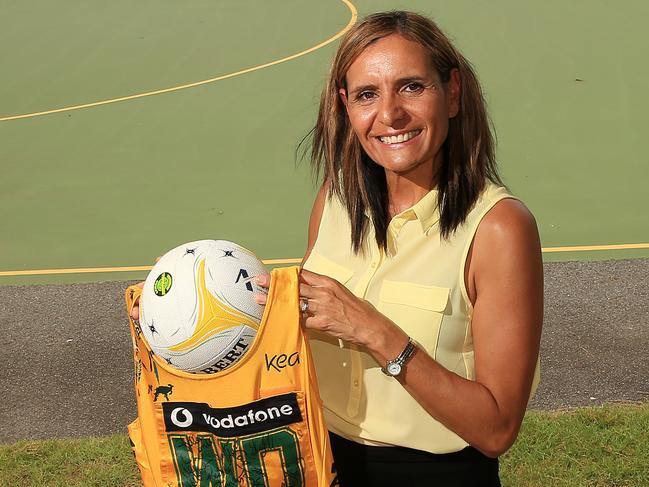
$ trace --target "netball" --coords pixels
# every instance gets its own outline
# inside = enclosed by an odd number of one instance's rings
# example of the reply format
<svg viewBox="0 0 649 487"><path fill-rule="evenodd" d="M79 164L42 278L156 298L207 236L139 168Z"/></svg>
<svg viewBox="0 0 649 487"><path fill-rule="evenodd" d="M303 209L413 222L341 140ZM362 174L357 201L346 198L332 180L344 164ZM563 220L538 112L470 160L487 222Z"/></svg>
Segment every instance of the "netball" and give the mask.
<svg viewBox="0 0 649 487"><path fill-rule="evenodd" d="M152 351L170 366L191 373L214 373L225 369L239 360L245 353L255 337L264 309L254 301L254 292L264 292L256 287L252 279L256 275L267 272L262 262L250 251L232 242L221 240L201 240L180 245L166 253L154 266L146 279L141 297L140 322L142 332Z"/></svg>

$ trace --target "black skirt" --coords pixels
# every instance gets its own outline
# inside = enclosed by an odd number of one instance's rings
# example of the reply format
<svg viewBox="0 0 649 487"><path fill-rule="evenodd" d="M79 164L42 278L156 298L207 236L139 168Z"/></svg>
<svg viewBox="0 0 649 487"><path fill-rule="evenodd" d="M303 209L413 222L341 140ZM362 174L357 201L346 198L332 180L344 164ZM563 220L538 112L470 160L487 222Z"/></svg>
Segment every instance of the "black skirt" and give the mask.
<svg viewBox="0 0 649 487"><path fill-rule="evenodd" d="M403 447L378 447L361 445L330 433L330 438L339 487L500 487L497 458L489 458L474 448L468 447L458 452L443 454L435 454Z"/></svg>

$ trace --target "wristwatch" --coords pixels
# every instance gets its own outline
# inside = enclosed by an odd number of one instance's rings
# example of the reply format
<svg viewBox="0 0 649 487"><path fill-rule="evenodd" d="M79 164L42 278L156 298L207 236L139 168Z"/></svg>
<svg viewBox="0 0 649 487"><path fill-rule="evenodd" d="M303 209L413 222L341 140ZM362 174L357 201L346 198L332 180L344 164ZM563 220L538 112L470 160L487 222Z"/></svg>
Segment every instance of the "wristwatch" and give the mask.
<svg viewBox="0 0 649 487"><path fill-rule="evenodd" d="M385 367L380 370L387 375L392 377L396 377L400 375L406 362L411 358L414 353L416 349L416 345L414 341L409 337L408 343L402 352L394 359L388 361Z"/></svg>

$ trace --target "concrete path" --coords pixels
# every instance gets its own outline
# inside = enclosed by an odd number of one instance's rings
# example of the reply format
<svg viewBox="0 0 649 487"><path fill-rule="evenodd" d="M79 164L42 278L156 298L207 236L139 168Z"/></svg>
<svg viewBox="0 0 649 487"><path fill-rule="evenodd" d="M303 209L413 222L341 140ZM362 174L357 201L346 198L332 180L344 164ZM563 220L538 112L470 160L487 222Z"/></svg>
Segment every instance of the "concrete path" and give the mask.
<svg viewBox="0 0 649 487"><path fill-rule="evenodd" d="M124 311L122 293L126 286L124 282L50 286L0 286L0 348L3 352L0 379L2 398L0 405L0 443L26 438L97 436L126 432L126 426L135 416L130 338ZM546 288L546 313L542 347L542 384L529 407L547 409L598 404L606 402L649 400L649 260L554 263L545 264Z"/></svg>

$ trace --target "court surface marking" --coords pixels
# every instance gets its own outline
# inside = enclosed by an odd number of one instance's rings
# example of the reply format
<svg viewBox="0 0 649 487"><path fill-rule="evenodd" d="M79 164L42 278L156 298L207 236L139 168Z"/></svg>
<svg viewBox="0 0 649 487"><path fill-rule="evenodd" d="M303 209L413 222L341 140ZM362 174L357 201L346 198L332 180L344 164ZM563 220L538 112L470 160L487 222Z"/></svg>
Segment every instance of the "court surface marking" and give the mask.
<svg viewBox="0 0 649 487"><path fill-rule="evenodd" d="M126 101L188 89L224 80L256 71L290 61L306 55L315 51L335 41L347 32L356 22L358 16L358 12L355 6L348 0L340 0L349 9L351 16L346 26L334 35L322 42L312 47L294 54L279 59L231 73L203 80L148 92L99 101L43 111L17 115L1 117L0 122L36 117L111 104Z"/></svg>
<svg viewBox="0 0 649 487"><path fill-rule="evenodd" d="M52 275L57 274L105 273L143 271L147 271L151 270L152 266L126 266L124 267L106 267L84 268L48 269L0 271L0 276ZM574 246L552 247L542 248L542 253L571 252L596 251L617 250L644 249L649 249L649 243L639 243L637 244L624 244L581 246ZM292 259L266 259L261 261L266 265L282 265L299 264L302 260L296 257Z"/></svg>

